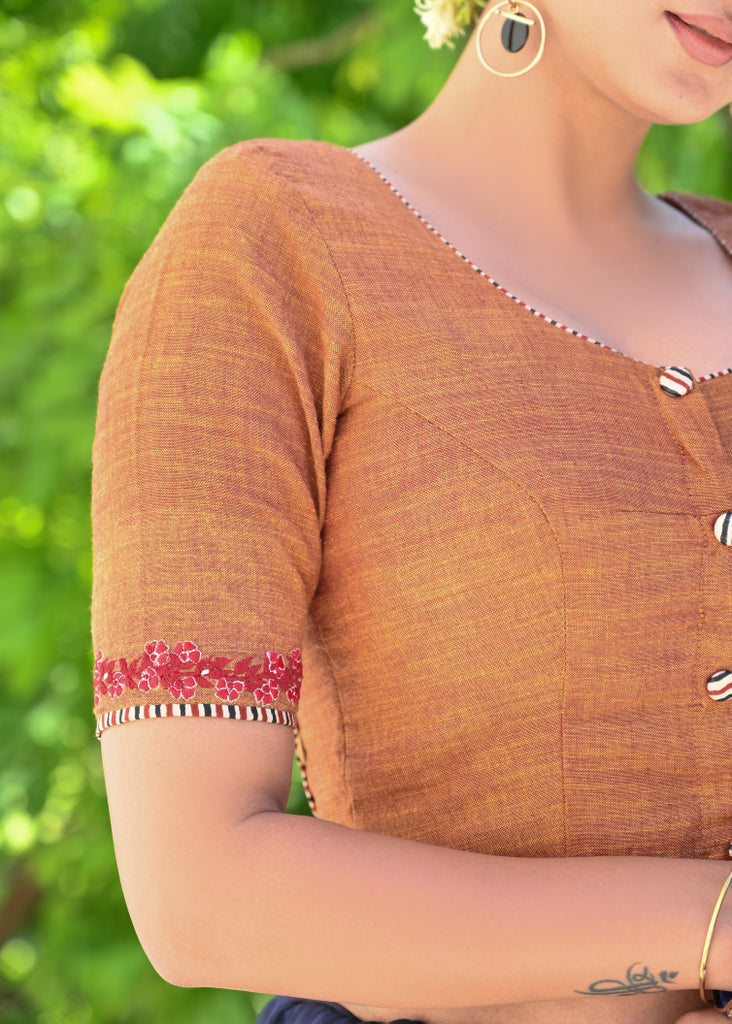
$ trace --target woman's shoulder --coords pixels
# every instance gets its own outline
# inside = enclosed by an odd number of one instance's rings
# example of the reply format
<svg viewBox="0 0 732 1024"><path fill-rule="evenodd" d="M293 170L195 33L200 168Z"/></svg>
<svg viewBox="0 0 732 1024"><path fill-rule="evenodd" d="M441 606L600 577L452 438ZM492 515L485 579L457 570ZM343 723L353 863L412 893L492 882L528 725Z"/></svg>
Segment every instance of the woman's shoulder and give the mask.
<svg viewBox="0 0 732 1024"><path fill-rule="evenodd" d="M190 245L190 231L195 233L194 247L232 245L238 250L244 238L270 261L273 251L309 253L320 251L336 259L335 249L345 241L358 239L361 246L380 245L404 228L405 209L370 166L353 151L325 141L258 138L234 143L209 158L199 169L179 199L162 231L165 236L175 231L178 243Z"/></svg>
<svg viewBox="0 0 732 1024"><path fill-rule="evenodd" d="M319 254L323 262L333 262L332 245L343 239L369 235L378 238L391 229L395 214L393 198L368 165L352 151L323 141L259 138L238 142L220 150L201 165L168 214L142 263L147 265L155 254L186 260L189 253L216 253L219 261L247 259L261 268L299 264L306 258L311 261Z"/></svg>
<svg viewBox="0 0 732 1024"><path fill-rule="evenodd" d="M355 208L369 201L369 183L374 174L355 153L348 149L332 143L318 140L298 140L271 138L258 138L235 143L218 152L201 167L189 187L229 193L234 198L246 194L263 202L302 202L306 204L347 207L350 203Z"/></svg>

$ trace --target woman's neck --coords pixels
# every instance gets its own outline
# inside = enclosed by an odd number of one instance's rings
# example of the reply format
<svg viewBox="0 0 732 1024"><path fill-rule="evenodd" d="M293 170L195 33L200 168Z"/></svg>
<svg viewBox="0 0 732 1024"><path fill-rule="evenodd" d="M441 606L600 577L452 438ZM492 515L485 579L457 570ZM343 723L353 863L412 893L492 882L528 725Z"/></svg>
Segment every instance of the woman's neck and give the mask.
<svg viewBox="0 0 732 1024"><path fill-rule="evenodd" d="M658 202L644 192L637 182L634 170L639 150L651 125L617 105L583 80L568 81L545 60L521 78L501 79L482 68L471 39L439 97L415 122L379 143L382 160L392 159L422 181L426 190L466 197L476 218L508 231L517 229L516 217L568 242L620 236L642 223L650 226L659 215Z"/></svg>

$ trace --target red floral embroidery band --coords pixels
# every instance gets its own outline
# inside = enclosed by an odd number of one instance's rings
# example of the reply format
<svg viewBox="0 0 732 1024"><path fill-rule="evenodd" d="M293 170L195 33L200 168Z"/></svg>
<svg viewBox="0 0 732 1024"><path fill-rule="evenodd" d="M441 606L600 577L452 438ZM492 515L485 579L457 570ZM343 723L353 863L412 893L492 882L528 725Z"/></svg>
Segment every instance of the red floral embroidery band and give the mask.
<svg viewBox="0 0 732 1024"><path fill-rule="evenodd" d="M160 704L137 705L137 709L146 709L144 714L132 714L134 706L109 712L97 718L97 737L107 725L142 717L166 717L168 713L153 710L172 706L192 709L183 712L173 710L170 714L195 714L220 717L246 717L252 720L281 721L285 724L294 724L294 715L268 707L281 696L297 707L302 681L301 649L292 649L287 660L276 651L267 651L265 665L254 664L251 657L240 660L229 669L231 658L205 657L197 645L189 641L179 642L172 649L162 640L147 642L142 656L129 663L122 657L118 661L105 659L101 650L96 654L94 674L94 704L98 704L103 697L117 699L127 691L151 692L157 689L167 690L172 699ZM239 699L245 690L252 695L262 710L229 703ZM172 702L192 701L195 695L196 703L177 705ZM230 714L231 709L252 714ZM223 703L213 703L214 697Z"/></svg>

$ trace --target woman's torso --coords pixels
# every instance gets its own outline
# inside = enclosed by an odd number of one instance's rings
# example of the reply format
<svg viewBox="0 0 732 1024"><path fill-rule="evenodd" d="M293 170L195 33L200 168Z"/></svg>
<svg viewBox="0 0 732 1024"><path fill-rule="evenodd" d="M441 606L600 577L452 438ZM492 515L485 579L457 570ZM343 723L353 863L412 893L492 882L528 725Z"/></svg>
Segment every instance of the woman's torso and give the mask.
<svg viewBox="0 0 732 1024"><path fill-rule="evenodd" d="M448 210L441 212L424 197L428 221L439 226L440 233L478 265L490 267L492 276L509 285L509 291L550 318L596 339L602 339L636 361L659 366L687 366L698 376L732 365L732 260L728 251L696 222L679 220L679 250L659 261L661 266L613 267L603 263L602 253L589 274L582 274L580 264L565 265L533 239L531 262L535 275L545 265L545 276L521 279L522 254L515 252L498 260L491 244L481 246L479 236L464 232L465 222L451 222ZM687 1011L702 1008L698 993L692 991L668 992L658 994L577 998L568 1001L434 1010L368 1007L344 1004L358 1019L384 1021L405 1018L436 1024L588 1024L671 1024ZM402 176L397 183L400 192L419 210L420 188ZM377 157L365 147L367 159ZM683 216L669 207L672 217Z"/></svg>
<svg viewBox="0 0 732 1024"><path fill-rule="evenodd" d="M454 218L448 208L434 204L434 197L421 197L420 185L391 167L389 177L402 194L413 199L416 208L429 210L428 220L478 265L491 267L499 280L511 284L511 291L555 320L578 329L590 337L607 339L632 358L657 365L683 365L699 374L732 364L732 258L712 237L697 225L679 233L678 253L665 260L660 270L648 265L643 275L634 275L632 267L616 267L610 275L600 252L588 281L606 281L600 292L584 281L578 264L562 266L535 237L528 252L506 254L499 260L494 245L481 244L479 236L465 230L470 218ZM360 1020L389 1021L398 1018L416 1019L429 1024L595 1024L671 1024L684 1013L702 1006L697 992L684 991L647 995L578 998L569 1001L436 1010L390 1009L344 1004ZM379 148L366 146L359 152L370 161L379 164ZM624 294L606 282L625 280ZM520 268L531 262L528 279L522 281ZM495 267L503 262L505 273ZM468 244L456 244L464 237Z"/></svg>
<svg viewBox="0 0 732 1024"><path fill-rule="evenodd" d="M659 366L612 350L623 339L589 339L556 324L467 262L406 207L370 168L350 154L315 145L300 152L287 173L302 188L338 271L354 340L353 368L326 441L328 472L321 571L304 652L307 682L299 715L301 752L318 814L357 828L504 856L650 855L727 857L732 828L725 792L732 703L717 703L709 687L711 675L732 668L730 552L715 535L715 523L732 508L732 376L723 334L710 341L708 375L671 396ZM728 254L690 220L712 284L703 301L717 308L724 296ZM688 297L670 319L697 329L696 303ZM708 216L724 233L732 233L732 210L721 203ZM612 288L600 311L616 315L617 297ZM679 285L654 299L663 314ZM693 200L695 216L706 215L704 201Z"/></svg>

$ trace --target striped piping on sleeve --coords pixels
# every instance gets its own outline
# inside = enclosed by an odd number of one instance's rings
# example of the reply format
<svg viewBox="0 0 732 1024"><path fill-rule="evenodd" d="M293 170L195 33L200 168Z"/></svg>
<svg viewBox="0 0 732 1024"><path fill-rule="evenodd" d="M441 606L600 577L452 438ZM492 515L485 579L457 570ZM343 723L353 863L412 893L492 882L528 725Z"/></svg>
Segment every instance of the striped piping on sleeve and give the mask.
<svg viewBox="0 0 732 1024"><path fill-rule="evenodd" d="M107 712L97 718L95 735L99 739L103 731L111 726L137 720L172 717L214 717L253 721L259 721L290 726L296 729L297 721L294 713L266 707L205 703L164 703L158 704L136 705Z"/></svg>

